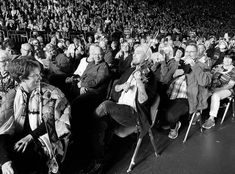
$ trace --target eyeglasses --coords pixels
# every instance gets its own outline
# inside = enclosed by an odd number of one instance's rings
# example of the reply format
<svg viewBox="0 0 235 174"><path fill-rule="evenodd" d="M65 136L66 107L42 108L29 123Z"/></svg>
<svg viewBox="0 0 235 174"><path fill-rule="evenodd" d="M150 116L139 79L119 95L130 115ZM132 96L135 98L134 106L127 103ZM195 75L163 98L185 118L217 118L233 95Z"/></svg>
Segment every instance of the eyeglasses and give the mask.
<svg viewBox="0 0 235 174"><path fill-rule="evenodd" d="M198 51L185 51L185 53L193 53Z"/></svg>
<svg viewBox="0 0 235 174"><path fill-rule="evenodd" d="M29 75L28 77L39 78L43 77L42 76L41 74L31 74L33 75Z"/></svg>

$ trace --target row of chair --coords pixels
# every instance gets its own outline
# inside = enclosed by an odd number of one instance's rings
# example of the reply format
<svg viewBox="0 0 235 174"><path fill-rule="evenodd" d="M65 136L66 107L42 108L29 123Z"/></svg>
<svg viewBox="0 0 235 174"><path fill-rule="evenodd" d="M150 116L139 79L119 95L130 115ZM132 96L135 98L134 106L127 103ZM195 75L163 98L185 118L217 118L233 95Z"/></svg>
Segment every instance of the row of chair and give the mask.
<svg viewBox="0 0 235 174"><path fill-rule="evenodd" d="M222 118L220 124L223 124L225 118L227 114L229 108L232 103L233 114L232 112L233 117L235 117L234 110L235 112L234 108L235 110L234 103L235 105L234 101L235 97L234 95L232 96L231 96L227 98L228 102L226 104L225 110ZM199 120L200 124L200 128L201 132L203 131L201 119L202 109L201 111L193 113L190 120L189 125L186 132L183 142L184 143L186 142L188 135L192 125L192 123L197 113L198 114L199 112L200 116Z"/></svg>
<svg viewBox="0 0 235 174"><path fill-rule="evenodd" d="M160 102L160 96L156 96L156 97L155 101L151 107L151 113L150 111L151 120L152 122L148 132L149 137L154 150L155 156L158 157L159 155L155 144L154 137L152 131L152 127L154 126L158 111L158 107ZM141 129L139 129L139 125L134 126L136 127L128 127L130 128L123 127L119 127L115 132L116 135L123 138L133 133L138 133L138 136L140 133ZM139 136L138 138L136 146L134 152L132 156L131 161L127 170L127 173L131 172L135 164L136 158L137 155L141 145L143 138ZM234 110L235 109L234 104L235 104L234 101L235 97L234 96L230 96L229 98L228 96L228 101L220 124L222 124L224 120L230 106L232 103L233 111L233 117L235 117ZM186 132L183 142L184 143L186 142L188 135L192 125L192 123L196 115L196 114L200 114L201 117L202 111L198 111L198 112L193 113L190 120L189 125ZM201 132L203 131L202 127L201 118L200 119L200 128Z"/></svg>

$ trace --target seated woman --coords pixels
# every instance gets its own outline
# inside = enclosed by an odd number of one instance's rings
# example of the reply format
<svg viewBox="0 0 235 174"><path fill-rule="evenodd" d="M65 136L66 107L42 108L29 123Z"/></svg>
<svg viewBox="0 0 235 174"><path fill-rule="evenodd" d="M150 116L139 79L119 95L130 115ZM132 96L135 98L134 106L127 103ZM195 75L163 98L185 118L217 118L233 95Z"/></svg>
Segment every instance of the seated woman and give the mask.
<svg viewBox="0 0 235 174"><path fill-rule="evenodd" d="M226 54L223 60L223 63L216 66L212 69L213 77L211 87L212 96L211 97L211 102L209 116L209 119L205 120L207 121L201 126L206 129L210 129L211 127L215 126L215 119L217 116L220 105L220 100L224 99L230 96L234 93L233 89L235 82L235 68L232 62L233 62L234 58L235 57L230 54Z"/></svg>
<svg viewBox="0 0 235 174"><path fill-rule="evenodd" d="M21 173L39 172L43 173L50 172L55 173L59 170L59 165L63 160L65 156L70 134L70 107L63 93L58 89L48 84L40 83L41 78L40 73L40 66L36 61L28 60L18 60L18 59L9 64L9 71L11 75L19 84L16 88L12 90L4 97L2 105L0 109L0 162L3 174ZM14 167L13 169L12 163L14 163Z"/></svg>

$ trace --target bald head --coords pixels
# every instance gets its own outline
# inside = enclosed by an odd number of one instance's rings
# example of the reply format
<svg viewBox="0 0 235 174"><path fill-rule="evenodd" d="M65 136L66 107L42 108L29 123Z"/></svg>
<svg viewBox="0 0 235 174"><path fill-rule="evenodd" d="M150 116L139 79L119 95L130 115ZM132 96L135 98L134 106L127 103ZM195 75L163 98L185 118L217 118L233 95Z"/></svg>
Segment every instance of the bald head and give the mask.
<svg viewBox="0 0 235 174"><path fill-rule="evenodd" d="M21 55L24 56L31 56L32 55L33 47L32 48L31 44L27 43L25 43L21 45Z"/></svg>

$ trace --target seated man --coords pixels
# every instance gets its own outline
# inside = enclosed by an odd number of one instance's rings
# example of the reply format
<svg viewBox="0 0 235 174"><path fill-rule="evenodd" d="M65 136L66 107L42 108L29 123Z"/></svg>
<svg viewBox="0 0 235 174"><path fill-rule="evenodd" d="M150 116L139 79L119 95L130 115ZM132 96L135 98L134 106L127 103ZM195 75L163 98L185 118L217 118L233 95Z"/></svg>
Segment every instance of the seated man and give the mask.
<svg viewBox="0 0 235 174"><path fill-rule="evenodd" d="M175 72L173 76L174 79L170 85L169 90L168 88L168 93L170 97L170 104L166 114L167 120L170 124L171 129L168 136L169 138L174 139L178 137L178 131L181 126L180 117L187 114L191 114L199 110L207 108L208 91L205 87L210 84L211 80L211 73L208 71L206 71L207 65L204 63L197 61L197 45L189 44L186 48L185 52L185 56L183 59L183 61L179 67Z"/></svg>
<svg viewBox="0 0 235 174"><path fill-rule="evenodd" d="M90 45L89 52L89 56L81 59L81 60L75 72L74 72L72 76L68 77L65 79L65 83L67 83L66 87L70 90L68 92L67 90L69 100L74 98L75 97L80 94L80 90L77 85L81 77L89 63L93 61L93 51L95 47L96 49L96 45Z"/></svg>
<svg viewBox="0 0 235 174"><path fill-rule="evenodd" d="M94 110L98 105L99 103L103 101L106 96L106 93L108 84L110 77L109 70L108 66L106 62L104 62L102 49L98 46L93 47L93 57L94 61L90 62L87 66L85 70L80 78L78 84L77 82L77 87L80 91L80 95L74 97L76 98L71 101L72 107L72 115L73 123L77 126L71 127L77 129L73 131L76 133L74 134L81 132L77 130L80 129L90 122L90 116L94 111ZM82 124L79 127L78 124Z"/></svg>
<svg viewBox="0 0 235 174"><path fill-rule="evenodd" d="M104 143L105 135L109 134L108 130L110 130L109 127L114 128L109 123L113 123L120 126L129 127L135 127L138 123L142 137L148 130L150 126L149 118L150 112L150 107L152 102L156 95L156 81L152 72L148 67L144 67L144 63L151 55L151 50L145 45L136 48L130 68L125 71L114 87L114 91L111 91L112 100L107 100L101 103L96 109L96 114L99 120L103 122L103 120L107 121L106 124L108 127L99 130L95 130L97 134L94 139L94 146L96 163L102 163L104 153L104 149L105 141ZM116 93L118 95L113 95L112 93Z"/></svg>
<svg viewBox="0 0 235 174"><path fill-rule="evenodd" d="M223 59L223 63L216 66L212 69L212 73L213 75L212 79L211 92L212 92L210 109L209 116L208 120L201 126L206 129L210 129L211 127L215 126L215 119L217 116L220 104L220 100L224 99L232 95L234 92L233 88L235 84L235 68L232 63L233 59L232 55L226 55Z"/></svg>

